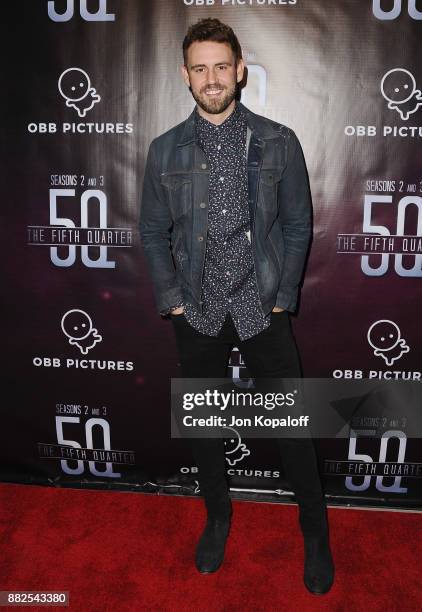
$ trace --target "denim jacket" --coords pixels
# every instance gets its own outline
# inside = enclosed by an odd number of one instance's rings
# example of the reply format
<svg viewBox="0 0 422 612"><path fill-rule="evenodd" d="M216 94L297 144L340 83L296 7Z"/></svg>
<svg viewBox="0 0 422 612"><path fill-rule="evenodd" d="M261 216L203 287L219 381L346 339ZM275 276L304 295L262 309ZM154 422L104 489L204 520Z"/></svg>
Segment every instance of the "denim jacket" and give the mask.
<svg viewBox="0 0 422 612"><path fill-rule="evenodd" d="M194 110L187 119L152 141L148 152L143 185L139 227L141 243L152 282L158 311L163 312L180 302L190 302L202 314L201 292L207 240L209 165L206 156L196 142ZM276 305L294 313L297 306L298 288L302 275L311 235L312 213L308 176L301 146L295 133L290 128L254 113L238 102L247 117L247 151L248 197L251 232L250 236L260 301L266 316Z"/></svg>

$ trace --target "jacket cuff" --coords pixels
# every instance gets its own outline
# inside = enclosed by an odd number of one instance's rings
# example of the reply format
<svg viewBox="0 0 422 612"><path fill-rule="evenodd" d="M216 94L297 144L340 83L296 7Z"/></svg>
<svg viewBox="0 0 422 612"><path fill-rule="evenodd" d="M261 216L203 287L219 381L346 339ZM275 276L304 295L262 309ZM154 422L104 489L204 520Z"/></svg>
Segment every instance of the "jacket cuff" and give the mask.
<svg viewBox="0 0 422 612"><path fill-rule="evenodd" d="M295 312L297 304L298 288L289 288L283 287L278 291L275 306L282 308L291 312Z"/></svg>

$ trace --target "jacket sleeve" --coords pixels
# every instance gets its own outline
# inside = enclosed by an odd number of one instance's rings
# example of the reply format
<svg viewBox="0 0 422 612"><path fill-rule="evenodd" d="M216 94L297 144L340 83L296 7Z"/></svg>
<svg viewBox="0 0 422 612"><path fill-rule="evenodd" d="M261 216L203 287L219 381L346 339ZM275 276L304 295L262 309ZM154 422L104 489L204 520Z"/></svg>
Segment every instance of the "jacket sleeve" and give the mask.
<svg viewBox="0 0 422 612"><path fill-rule="evenodd" d="M149 273L152 280L157 309L159 313L165 312L170 308L182 301L182 292L176 278L176 273L170 249L170 234L173 223L165 192L165 188L160 181L160 176L154 153L154 140L148 150L142 193L139 227L139 233Z"/></svg>
<svg viewBox="0 0 422 612"><path fill-rule="evenodd" d="M301 280L312 231L312 207L308 175L301 145L294 131L289 129L289 136L287 148L287 165L284 171L280 182L278 195L279 201L279 212L278 221L281 226L283 234L283 265L280 284L277 295L276 306L295 312L297 305L298 287Z"/></svg>

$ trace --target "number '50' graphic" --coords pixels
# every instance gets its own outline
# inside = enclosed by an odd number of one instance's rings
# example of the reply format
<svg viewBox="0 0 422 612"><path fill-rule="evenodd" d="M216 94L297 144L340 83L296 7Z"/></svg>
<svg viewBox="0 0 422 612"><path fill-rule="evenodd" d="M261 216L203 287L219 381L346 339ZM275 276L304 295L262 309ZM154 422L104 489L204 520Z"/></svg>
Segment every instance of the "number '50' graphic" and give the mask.
<svg viewBox="0 0 422 612"><path fill-rule="evenodd" d="M373 0L373 13L378 19L383 20L393 20L400 16L402 9L402 4L405 5L404 0L392 0L388 3L390 8L388 10L384 10L381 5L381 0ZM408 0L408 13L410 17L416 20L422 20L422 11L417 9L417 0Z"/></svg>
<svg viewBox="0 0 422 612"><path fill-rule="evenodd" d="M393 438L398 438L399 444L397 463L403 463L405 460L405 455L407 438L403 431L395 430L387 430L382 436L380 440L380 448L378 461L382 463L386 462L388 441ZM401 476L375 476L376 480L376 489L379 491L394 493L406 493L409 488L401 486ZM363 461L367 463L373 463L372 457L366 454L356 453L356 446L358 434L364 437L373 435L365 432L358 432L352 429L350 433L348 461ZM370 487L371 481L374 476L368 475L364 475L362 484L354 484L352 475L345 478L345 484L348 489L354 491L365 491ZM386 485L382 482L385 477L394 478L392 485ZM355 476L359 479L363 476Z"/></svg>
<svg viewBox="0 0 422 612"><path fill-rule="evenodd" d="M54 246L50 247L50 257L53 264L62 267L69 267L75 264L77 249L81 249L81 261L85 266L93 268L115 268L115 261L107 260L107 246L71 245L58 247ZM89 208L93 206L99 206L99 228L94 229L107 229L107 197L103 191L94 189L84 191L81 196L80 203L80 228L85 229L90 228L89 221ZM76 228L75 222L68 218L58 216L58 197L75 197L75 189L50 189L50 225L68 228ZM89 254L89 248L94 248L99 250L99 257L96 259L91 258ZM63 249L67 249L68 255L62 258L58 255L58 248Z"/></svg>
<svg viewBox="0 0 422 612"><path fill-rule="evenodd" d="M89 418L85 424L86 448L93 449L93 435L92 430L95 425L101 427L103 434L104 446L104 450L111 450L110 426L107 420L100 418ZM64 438L63 427L63 423L80 423L80 417L72 417L58 416L56 419L56 427L57 439L59 444L81 449L81 444L77 441ZM121 473L113 472L113 466L111 462L105 462L106 470L97 470L95 461L88 461L89 470L93 475L105 477L116 478L121 477ZM84 473L85 468L84 461L77 459L72 459L73 462L77 461L77 467L73 468L68 465L68 460L60 460L62 469L66 474L77 475Z"/></svg>
<svg viewBox="0 0 422 612"><path fill-rule="evenodd" d="M409 253L409 255L405 254L396 253L396 254L383 253L379 255L374 254L370 255L363 255L361 258L361 268L364 273L369 276L380 276L384 274L388 271L390 261L390 257L394 257L394 269L399 276L410 277L418 277L422 276L422 255ZM392 204L392 196L388 195L365 195L364 201L363 232L385 236L391 236L390 232L388 228L382 225L373 225L371 220L374 204ZM402 238L405 234L405 224L406 210L409 205L416 205L418 214L416 237L422 237L422 197L418 196L405 196L399 202L397 210L397 214L396 235ZM411 255L415 258L413 267L409 268L405 268L402 261L404 254L408 257ZM378 267L372 267L369 263L369 257L379 257L382 259Z"/></svg>

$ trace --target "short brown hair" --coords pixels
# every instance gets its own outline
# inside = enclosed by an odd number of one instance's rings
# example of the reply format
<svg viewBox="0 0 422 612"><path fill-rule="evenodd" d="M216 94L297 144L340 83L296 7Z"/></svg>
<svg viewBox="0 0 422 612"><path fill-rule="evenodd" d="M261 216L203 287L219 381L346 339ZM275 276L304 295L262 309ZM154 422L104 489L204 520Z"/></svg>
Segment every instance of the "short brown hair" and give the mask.
<svg viewBox="0 0 422 612"><path fill-rule="evenodd" d="M204 18L195 23L190 26L184 39L182 44L184 63L187 67L187 51L191 44L196 41L211 41L225 43L229 44L234 54L236 66L242 55L241 47L238 40L231 27L223 23L216 18Z"/></svg>

